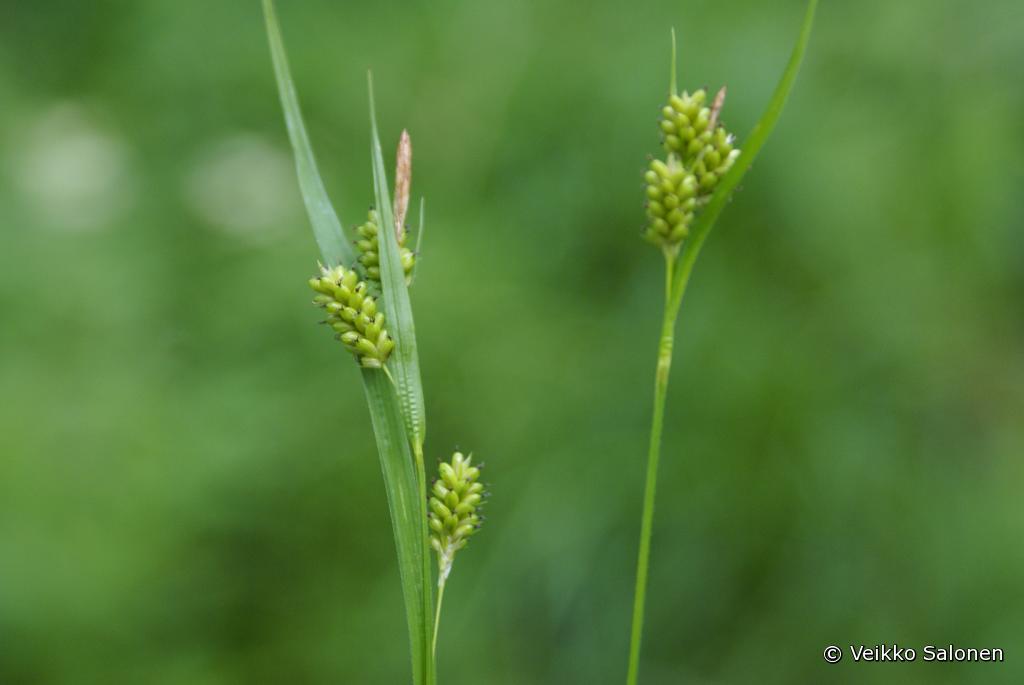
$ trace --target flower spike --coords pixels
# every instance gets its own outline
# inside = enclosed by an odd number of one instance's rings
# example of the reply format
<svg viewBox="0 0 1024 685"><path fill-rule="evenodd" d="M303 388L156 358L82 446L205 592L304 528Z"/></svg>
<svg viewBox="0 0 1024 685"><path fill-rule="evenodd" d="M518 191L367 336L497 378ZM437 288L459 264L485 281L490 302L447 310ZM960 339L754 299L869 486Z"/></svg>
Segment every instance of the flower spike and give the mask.
<svg viewBox="0 0 1024 685"><path fill-rule="evenodd" d="M455 553L467 545L468 540L480 527L482 519L477 510L482 506L485 493L483 484L479 482L480 468L472 465L472 456L465 456L460 452L455 452L450 462L441 462L439 466L440 477L433 483L429 500L430 511L428 517L432 547L438 555L439 583L443 584L450 573Z"/></svg>
<svg viewBox="0 0 1024 685"><path fill-rule="evenodd" d="M662 109L661 128L666 159L653 159L645 175L648 225L643 234L648 241L674 252L688 235L695 215L711 195L719 180L730 168L741 152L734 145L735 139L718 121L727 90L723 87L717 94L711 106L706 106L707 94L702 88L693 93L671 94L667 103Z"/></svg>
<svg viewBox="0 0 1024 685"><path fill-rule="evenodd" d="M385 315L378 310L375 299L369 295L367 283L359 280L356 271L339 266L328 268L321 265L319 277L310 278L309 284L317 294L312 302L328 311L326 322L337 334L338 339L353 353L365 368L382 368L394 346L394 342L390 337L385 327Z"/></svg>
<svg viewBox="0 0 1024 685"><path fill-rule="evenodd" d="M356 244L360 252L359 261L365 269L368 280L380 287L380 263L378 235L379 231L380 219L376 210L371 208L368 213L367 221L356 229L360 238ZM408 283L411 274L415 263L415 255L405 247L406 232L402 231L399 237L400 259Z"/></svg>

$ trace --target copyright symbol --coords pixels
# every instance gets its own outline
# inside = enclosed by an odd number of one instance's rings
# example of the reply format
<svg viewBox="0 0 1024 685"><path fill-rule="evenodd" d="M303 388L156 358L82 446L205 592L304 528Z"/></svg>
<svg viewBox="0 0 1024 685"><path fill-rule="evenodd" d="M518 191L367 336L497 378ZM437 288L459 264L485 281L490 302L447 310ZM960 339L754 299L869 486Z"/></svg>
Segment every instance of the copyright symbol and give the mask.
<svg viewBox="0 0 1024 685"><path fill-rule="evenodd" d="M834 664L839 662L842 657L842 650L837 646L832 645L825 648L823 655L826 662Z"/></svg>

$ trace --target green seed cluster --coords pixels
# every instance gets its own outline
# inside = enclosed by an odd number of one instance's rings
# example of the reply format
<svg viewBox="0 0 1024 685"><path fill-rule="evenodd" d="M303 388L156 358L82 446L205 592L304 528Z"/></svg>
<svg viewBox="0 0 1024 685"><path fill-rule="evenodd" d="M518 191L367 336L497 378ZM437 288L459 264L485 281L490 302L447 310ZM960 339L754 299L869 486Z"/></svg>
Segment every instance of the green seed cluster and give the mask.
<svg viewBox="0 0 1024 685"><path fill-rule="evenodd" d="M472 458L456 451L450 462L442 462L439 468L440 476L433 484L430 498L428 518L431 535L431 545L437 553L441 578L447 578L455 553L466 546L468 539L479 529L482 519L478 513L483 501L483 484L478 482L481 469L471 464Z"/></svg>
<svg viewBox="0 0 1024 685"><path fill-rule="evenodd" d="M386 331L384 314L378 311L375 299L369 295L367 283L359 280L355 271L339 266L328 268L321 266L321 275L310 279L309 284L317 294L313 302L327 311L326 323L337 333L338 338L357 358L362 366L369 368L382 368L394 346L394 342Z"/></svg>
<svg viewBox="0 0 1024 685"><path fill-rule="evenodd" d="M718 111L724 99L724 90L720 93L712 107L706 107L707 93L702 89L692 93L671 94L668 104L663 107L660 126L664 136L664 148L667 154L666 161L654 159L645 174L648 224L644 234L649 241L663 247L676 248L687 236L696 211L711 194L722 176L728 171L741 152L734 147L734 138L717 121Z"/></svg>
<svg viewBox="0 0 1024 685"><path fill-rule="evenodd" d="M360 237L356 244L360 251L359 261L364 266L368 278L379 283L380 279L380 262L378 237L380 220L377 212L372 207L368 213L367 221L356 229ZM401 262L406 278L409 279L415 262L415 257L412 251L404 247L407 232L403 232L398 241Z"/></svg>
<svg viewBox="0 0 1024 685"><path fill-rule="evenodd" d="M693 174L687 171L676 155L670 153L667 164L658 159L653 159L645 176L646 185L648 226L645 233L645 237L656 244L678 244L687 236L696 208L697 180Z"/></svg>

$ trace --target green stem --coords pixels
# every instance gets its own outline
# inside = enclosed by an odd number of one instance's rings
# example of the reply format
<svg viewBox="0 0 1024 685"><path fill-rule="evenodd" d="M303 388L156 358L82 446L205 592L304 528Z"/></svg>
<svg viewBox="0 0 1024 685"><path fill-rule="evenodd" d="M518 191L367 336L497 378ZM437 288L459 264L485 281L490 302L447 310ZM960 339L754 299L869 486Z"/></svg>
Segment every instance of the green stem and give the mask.
<svg viewBox="0 0 1024 685"><path fill-rule="evenodd" d="M433 638L431 650L432 658L436 661L436 646L443 599L446 582L446 577L442 576L439 580L434 623L433 630Z"/></svg>
<svg viewBox="0 0 1024 685"><path fill-rule="evenodd" d="M418 438L414 440L413 449L420 501L421 538L423 547L423 602L424 606L423 617L429 617L433 595L428 522L426 477L422 441ZM436 685L436 662L434 656L434 646L425 653L425 685ZM436 645L436 617L435 620L435 632L432 636L429 632L426 636L432 641L432 645ZM440 597L438 597L438 612L440 608Z"/></svg>
<svg viewBox="0 0 1024 685"><path fill-rule="evenodd" d="M818 0L808 0L801 31L786 68L766 109L750 134L737 161L718 184L710 201L696 221L678 259L676 254L666 251L666 298L655 383L654 406L638 559L627 685L636 685L637 680L655 494L664 409L671 361L674 326L693 267L706 238L733 191L737 187L776 124L794 83L809 40ZM675 56L673 50L673 85L674 81Z"/></svg>
<svg viewBox="0 0 1024 685"><path fill-rule="evenodd" d="M640 533L627 680L627 685L637 685L644 613L658 469L664 414L673 350L675 323L693 262L684 260L680 266L686 272L681 275L681 288L673 292L674 275L677 253L665 250L666 272L665 300L661 333L659 343L654 388L654 403Z"/></svg>

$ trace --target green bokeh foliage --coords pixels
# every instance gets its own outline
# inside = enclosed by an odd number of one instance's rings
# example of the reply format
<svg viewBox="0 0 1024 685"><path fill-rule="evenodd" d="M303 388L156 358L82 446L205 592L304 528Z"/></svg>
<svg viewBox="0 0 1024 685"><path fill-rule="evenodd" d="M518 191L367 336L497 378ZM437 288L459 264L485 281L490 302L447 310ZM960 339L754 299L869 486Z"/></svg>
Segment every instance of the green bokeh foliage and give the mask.
<svg viewBox="0 0 1024 685"><path fill-rule="evenodd" d="M187 201L187 180L210 149L242 132L288 155L259 6L245 1L196 7L163 1L72 3L52 1L6 6L0 30L0 683L206 685L242 682L402 682L408 668L400 590L378 461L355 365L316 323L305 282L317 257L293 175L282 184L287 204L275 232L225 232ZM645 639L644 683L706 682L1017 683L1024 677L1018 647L1024 626L1021 488L1024 483L1024 206L1019 200L1024 112L1024 18L1014 0L884 2L822 3L807 61L781 123L707 244L683 308L667 416ZM373 66L385 147L407 126L414 143L413 195L427 195L430 225L413 295L430 426L430 461L458 446L485 461L494 492L486 532L465 555L447 592L440 682L506 684L618 682L624 669L661 278L660 257L641 241L644 155L657 149L657 117L667 81L668 26L680 36L680 86L730 87L723 119L742 136L759 114L789 53L803 2L578 3L549 0L520 3L280 3L285 40L321 169L346 227L360 222L372 197L364 77ZM42 121L68 102L121 147L124 169L107 219L81 231L32 180ZM824 645L882 642L1004 647L1006 664L825 665Z"/></svg>

